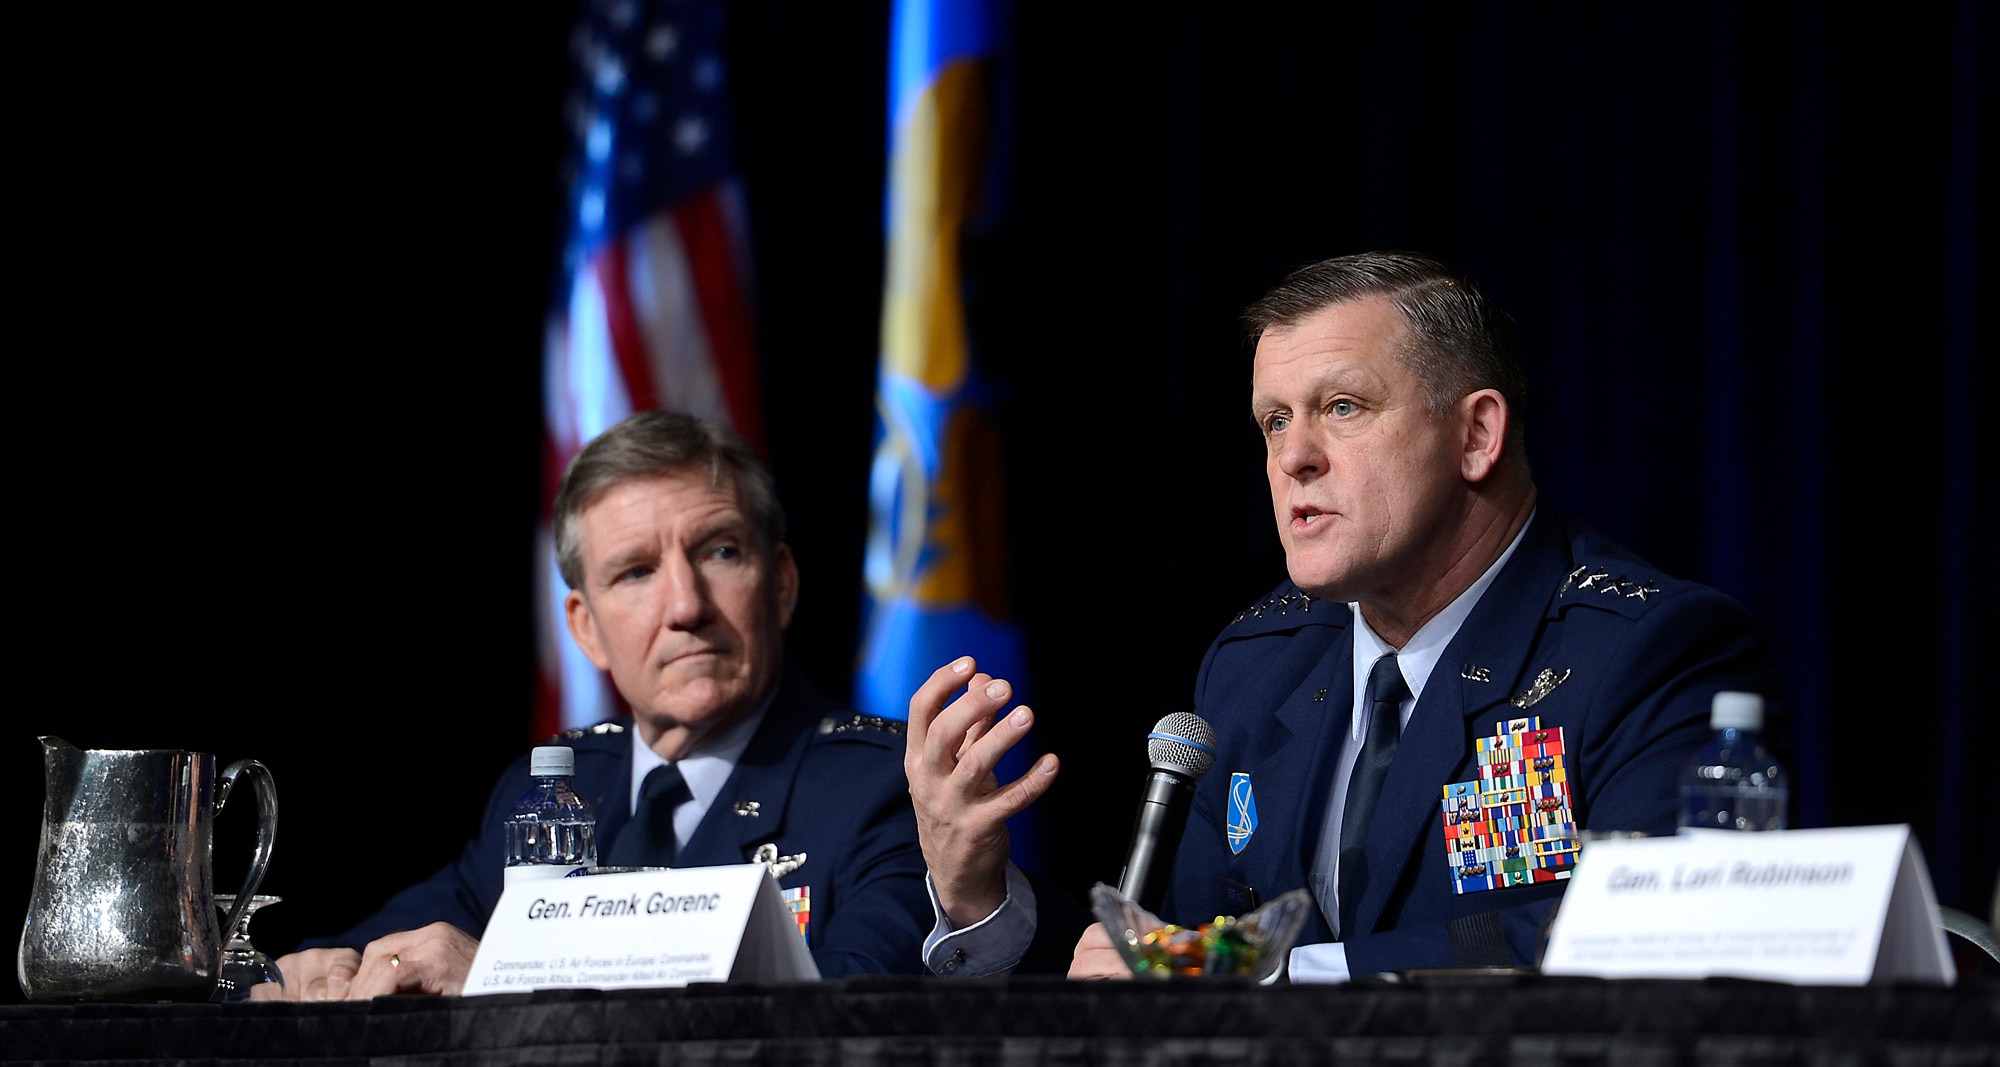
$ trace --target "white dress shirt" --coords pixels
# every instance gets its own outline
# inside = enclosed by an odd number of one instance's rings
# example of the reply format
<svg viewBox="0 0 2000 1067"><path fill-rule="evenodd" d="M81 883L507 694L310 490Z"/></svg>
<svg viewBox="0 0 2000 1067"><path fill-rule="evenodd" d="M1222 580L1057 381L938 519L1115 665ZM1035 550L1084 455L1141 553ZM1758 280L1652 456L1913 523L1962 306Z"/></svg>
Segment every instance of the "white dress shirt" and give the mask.
<svg viewBox="0 0 2000 1067"><path fill-rule="evenodd" d="M1405 728L1441 656L1525 536L1525 525L1498 559L1470 586L1408 639L1400 650L1389 645L1370 628L1356 604L1348 605L1353 614L1352 667L1353 675L1349 739L1338 756L1323 829L1308 884L1337 940L1344 934L1339 927L1338 873L1341 832L1350 780L1367 731L1369 716L1360 710L1367 706L1367 681L1377 659L1393 652L1412 697L1401 704L1399 722ZM1290 978L1297 982L1344 982L1350 978L1343 946L1337 941L1294 948L1289 959Z"/></svg>
<svg viewBox="0 0 2000 1067"><path fill-rule="evenodd" d="M677 849L685 847L707 812L719 795L769 708L771 697L767 697L757 709L718 735L707 740L693 753L676 763L692 797L675 808L673 822ZM644 743L636 726L631 729L632 752L628 815L636 813L645 778L653 769L668 762Z"/></svg>

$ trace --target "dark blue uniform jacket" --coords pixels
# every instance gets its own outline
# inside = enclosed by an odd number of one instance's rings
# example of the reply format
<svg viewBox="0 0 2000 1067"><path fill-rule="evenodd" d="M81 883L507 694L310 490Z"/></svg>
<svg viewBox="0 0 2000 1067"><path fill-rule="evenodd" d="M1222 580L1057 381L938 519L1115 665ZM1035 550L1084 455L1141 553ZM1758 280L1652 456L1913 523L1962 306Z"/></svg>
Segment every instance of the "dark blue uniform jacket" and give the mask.
<svg viewBox="0 0 2000 1067"><path fill-rule="evenodd" d="M1408 722L1367 832L1365 884L1353 929L1342 938L1353 975L1464 963L1534 962L1543 926L1565 882L1453 894L1440 806L1443 786L1479 777L1474 743L1508 718L1531 715L1564 730L1572 805L1581 830L1674 831L1678 772L1707 736L1711 698L1720 689L1760 692L1775 709L1778 685L1773 659L1757 624L1740 605L1708 587L1673 579L1571 517L1544 508L1437 664ZM1353 693L1350 612L1345 605L1307 598L1288 582L1222 632L1207 654L1197 682L1196 711L1218 731L1219 761L1200 783L1161 915L1192 924L1245 911L1245 895L1227 883L1252 887L1262 901L1306 885L1324 823L1336 756L1348 738ZM1260 823L1240 853L1231 853L1227 829L1231 772L1249 773ZM1509 704L1547 668L1568 677L1525 711ZM1299 944L1331 940L1331 927L1315 907Z"/></svg>
<svg viewBox="0 0 2000 1067"><path fill-rule="evenodd" d="M782 888L810 887L808 945L822 975L922 972L921 945L935 920L924 884L925 869L903 768L901 724L866 718L825 701L794 671L788 671L761 725L678 860L681 867L748 863L760 844L772 843L781 856L805 855L803 866L779 879ZM358 948L385 934L445 921L478 938L501 894L504 864L501 822L531 785L525 756L503 773L488 801L479 832L456 861L392 898L379 912L327 944ZM597 813L597 853L604 858L630 817L631 738L620 727L571 732L554 741L574 748L577 790Z"/></svg>

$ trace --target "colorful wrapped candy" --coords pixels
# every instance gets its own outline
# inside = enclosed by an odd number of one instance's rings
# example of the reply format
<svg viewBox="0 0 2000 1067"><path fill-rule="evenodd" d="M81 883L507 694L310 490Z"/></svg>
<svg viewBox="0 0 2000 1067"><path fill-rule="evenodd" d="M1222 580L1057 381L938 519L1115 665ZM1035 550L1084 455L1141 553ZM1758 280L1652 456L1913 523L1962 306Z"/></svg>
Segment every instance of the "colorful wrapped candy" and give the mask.
<svg viewBox="0 0 2000 1067"><path fill-rule="evenodd" d="M1093 890L1094 909L1111 932L1113 942L1136 975L1161 978L1176 977L1231 976L1261 980L1274 971L1295 938L1312 900L1303 890L1291 892L1242 917L1216 916L1213 921L1192 929L1163 922L1108 886L1100 885Z"/></svg>
<svg viewBox="0 0 2000 1067"><path fill-rule="evenodd" d="M1248 940L1238 921L1232 917L1218 916L1213 922L1194 929L1169 924L1141 935L1139 939L1137 973L1192 976L1199 975L1228 975L1247 976L1255 970L1259 955L1257 946Z"/></svg>

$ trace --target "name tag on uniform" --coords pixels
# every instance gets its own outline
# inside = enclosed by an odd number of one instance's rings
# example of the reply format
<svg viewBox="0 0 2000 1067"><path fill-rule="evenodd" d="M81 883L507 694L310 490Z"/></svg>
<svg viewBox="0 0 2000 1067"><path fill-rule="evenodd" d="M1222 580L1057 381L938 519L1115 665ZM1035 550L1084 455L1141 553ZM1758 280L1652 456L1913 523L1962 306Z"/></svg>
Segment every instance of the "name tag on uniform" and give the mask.
<svg viewBox="0 0 2000 1067"><path fill-rule="evenodd" d="M680 986L695 982L816 980L820 976L800 934L804 920L784 898L762 863L714 867L652 870L518 883L505 889L483 935L464 988L465 995L531 991L540 988L631 988Z"/></svg>

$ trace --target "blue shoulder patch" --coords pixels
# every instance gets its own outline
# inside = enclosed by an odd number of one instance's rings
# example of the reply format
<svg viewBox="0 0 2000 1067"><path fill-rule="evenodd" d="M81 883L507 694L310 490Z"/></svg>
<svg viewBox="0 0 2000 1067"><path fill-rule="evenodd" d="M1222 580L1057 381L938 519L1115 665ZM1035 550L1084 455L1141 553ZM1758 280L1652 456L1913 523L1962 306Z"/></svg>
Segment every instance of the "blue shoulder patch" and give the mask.
<svg viewBox="0 0 2000 1067"><path fill-rule="evenodd" d="M1257 828L1258 819L1251 776L1245 772L1233 772L1230 780L1228 806L1227 839L1232 854L1240 854L1250 841Z"/></svg>

